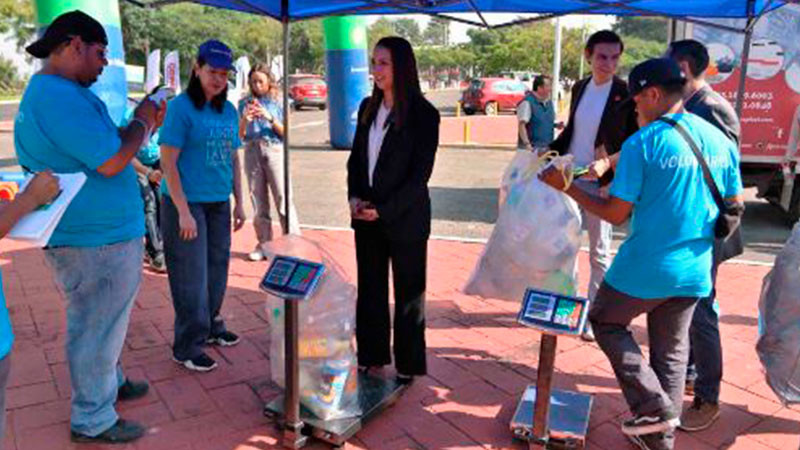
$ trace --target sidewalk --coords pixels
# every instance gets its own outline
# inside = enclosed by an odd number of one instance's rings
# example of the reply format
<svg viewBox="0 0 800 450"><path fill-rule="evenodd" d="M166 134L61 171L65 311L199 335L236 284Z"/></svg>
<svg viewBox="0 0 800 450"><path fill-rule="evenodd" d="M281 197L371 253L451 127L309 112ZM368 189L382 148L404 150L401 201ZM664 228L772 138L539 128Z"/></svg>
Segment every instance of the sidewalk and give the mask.
<svg viewBox="0 0 800 450"><path fill-rule="evenodd" d="M223 311L229 328L243 335L243 342L236 347L210 350L221 366L208 374L189 373L170 360L173 315L166 278L146 271L132 318L122 362L131 378L148 380L153 388L146 398L118 406L123 417L142 421L151 428L149 435L131 446L77 446L69 443L69 377L64 355L65 325L64 303L54 284L41 252L5 239L0 244L0 256L5 292L17 338L12 357L13 369L7 393L8 417L5 445L7 450L113 449L118 450L258 450L277 448L279 433L262 414L262 404L278 393L269 375L269 333L264 312L263 297L256 287L268 263L247 263L242 258L255 240L250 226L235 235L228 293ZM354 449L528 448L512 440L507 426L523 388L535 379L539 333L515 324L518 303L468 297L459 292L483 247L479 244L432 240L429 247L429 273L427 310L429 375L418 380L395 406L370 423L346 447ZM719 297L723 308L722 327L726 373L722 391L722 418L709 430L691 435L680 433L677 449L795 450L800 442L800 409L782 408L765 383L754 347L756 339L756 309L761 281L768 267L724 264L719 273ZM561 338L558 347L556 386L595 394L588 449L633 449L618 429L627 409L604 356L597 347L572 338ZM353 280L356 270L351 232L304 230L306 236L323 244ZM588 265L585 254L581 254L581 274L585 285ZM644 320L636 323L636 333L644 342ZM328 448L319 443L310 448Z"/></svg>

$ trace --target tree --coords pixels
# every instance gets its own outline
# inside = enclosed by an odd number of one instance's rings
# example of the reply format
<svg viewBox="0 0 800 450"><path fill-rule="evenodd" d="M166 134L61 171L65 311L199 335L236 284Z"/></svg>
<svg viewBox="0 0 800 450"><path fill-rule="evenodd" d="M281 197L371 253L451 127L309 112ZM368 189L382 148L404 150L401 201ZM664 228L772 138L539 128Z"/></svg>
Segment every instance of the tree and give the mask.
<svg viewBox="0 0 800 450"><path fill-rule="evenodd" d="M665 42L641 39L637 37L624 36L625 50L620 61L619 74L627 74L636 65L648 59L658 57L662 55L666 47Z"/></svg>
<svg viewBox="0 0 800 450"><path fill-rule="evenodd" d="M36 30L35 24L34 13L31 0L0 0L0 35L10 32L16 41L17 48L21 48L32 38Z"/></svg>
<svg viewBox="0 0 800 450"><path fill-rule="evenodd" d="M13 91L17 89L20 82L18 74L16 69L12 62L0 56L0 93L7 91L5 90Z"/></svg>
<svg viewBox="0 0 800 450"><path fill-rule="evenodd" d="M381 17L370 26L367 31L368 39L368 50L371 50L380 39L384 37L396 35L393 22L385 17Z"/></svg>
<svg viewBox="0 0 800 450"><path fill-rule="evenodd" d="M648 41L654 41L665 44L668 38L668 19L659 17L642 17L620 16L612 27L613 30L620 35L634 37Z"/></svg>
<svg viewBox="0 0 800 450"><path fill-rule="evenodd" d="M314 73L321 73L324 69L324 63L323 32L320 20L310 20L296 23L291 26L290 30L290 60L289 69L293 72L300 71Z"/></svg>
<svg viewBox="0 0 800 450"><path fill-rule="evenodd" d="M393 23L396 36L397 35L403 37L409 41L413 46L417 46L421 44L423 40L421 31L416 20L409 18L396 19Z"/></svg>
<svg viewBox="0 0 800 450"><path fill-rule="evenodd" d="M423 33L423 43L430 45L434 45L445 46L449 45L449 20L437 17L432 17L428 23Z"/></svg>

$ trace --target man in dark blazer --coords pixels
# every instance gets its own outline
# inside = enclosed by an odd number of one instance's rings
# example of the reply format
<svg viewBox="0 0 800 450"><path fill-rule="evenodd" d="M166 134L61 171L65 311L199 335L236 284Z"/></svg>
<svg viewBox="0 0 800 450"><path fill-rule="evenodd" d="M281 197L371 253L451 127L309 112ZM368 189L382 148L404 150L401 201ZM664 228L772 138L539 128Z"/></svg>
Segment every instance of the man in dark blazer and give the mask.
<svg viewBox="0 0 800 450"><path fill-rule="evenodd" d="M590 170L589 175L576 181L584 190L597 194L605 192L601 186L607 185L613 177L613 169L623 142L638 129L633 102L625 102L628 97L627 83L616 76L619 60L624 49L624 45L618 34L604 29L593 34L586 43L584 54L592 70L591 76L577 82L572 90L569 118L566 129L548 146L560 154L572 154L577 167L587 166ZM588 292L589 301L593 300L610 264L610 250L612 234L612 225L581 208L583 226L589 233L591 274ZM582 338L589 341L595 340L592 331L588 324Z"/></svg>

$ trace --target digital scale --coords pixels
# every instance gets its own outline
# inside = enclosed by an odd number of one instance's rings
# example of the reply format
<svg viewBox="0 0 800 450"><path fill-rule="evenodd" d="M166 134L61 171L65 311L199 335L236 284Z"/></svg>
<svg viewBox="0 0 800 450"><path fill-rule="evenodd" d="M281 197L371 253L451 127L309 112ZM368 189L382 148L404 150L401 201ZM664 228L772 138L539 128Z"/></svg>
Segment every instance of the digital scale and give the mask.
<svg viewBox="0 0 800 450"><path fill-rule="evenodd" d="M542 331L536 385L527 385L510 423L511 434L516 438L528 441L530 449L584 449L592 402L592 395L552 388L557 339L557 335L579 336L585 327L588 313L588 300L540 290L527 289L517 319L519 323Z"/></svg>
<svg viewBox="0 0 800 450"><path fill-rule="evenodd" d="M309 437L313 437L338 447L342 446L363 427L364 423L378 414L394 403L408 386L399 383L395 380L358 372L358 398L361 416L329 420L321 420L300 405L299 386L299 359L298 355L299 315L298 305L300 301L310 299L323 278L325 271L325 265L279 254L273 260L259 286L263 291L284 299L285 313L284 339L286 388L284 393L265 405L263 414L276 420L283 430L283 446L289 448L299 448L305 445Z"/></svg>
<svg viewBox="0 0 800 450"><path fill-rule="evenodd" d="M259 285L261 289L275 296L286 299L299 300L305 300L311 296L324 273L324 265L286 256L276 256Z"/></svg>

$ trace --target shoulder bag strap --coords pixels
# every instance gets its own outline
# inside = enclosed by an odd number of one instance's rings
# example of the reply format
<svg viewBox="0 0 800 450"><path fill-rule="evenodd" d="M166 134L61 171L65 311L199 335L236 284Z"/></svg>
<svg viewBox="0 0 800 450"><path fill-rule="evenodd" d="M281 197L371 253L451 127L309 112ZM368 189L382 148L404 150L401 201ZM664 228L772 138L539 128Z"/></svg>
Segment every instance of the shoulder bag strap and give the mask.
<svg viewBox="0 0 800 450"><path fill-rule="evenodd" d="M710 172L710 170L700 150L692 138L683 126L671 118L667 117L660 117L659 120L672 126L682 137L688 144L696 157L702 170L704 179L711 192L714 199L721 214L726 210L724 200Z"/></svg>

